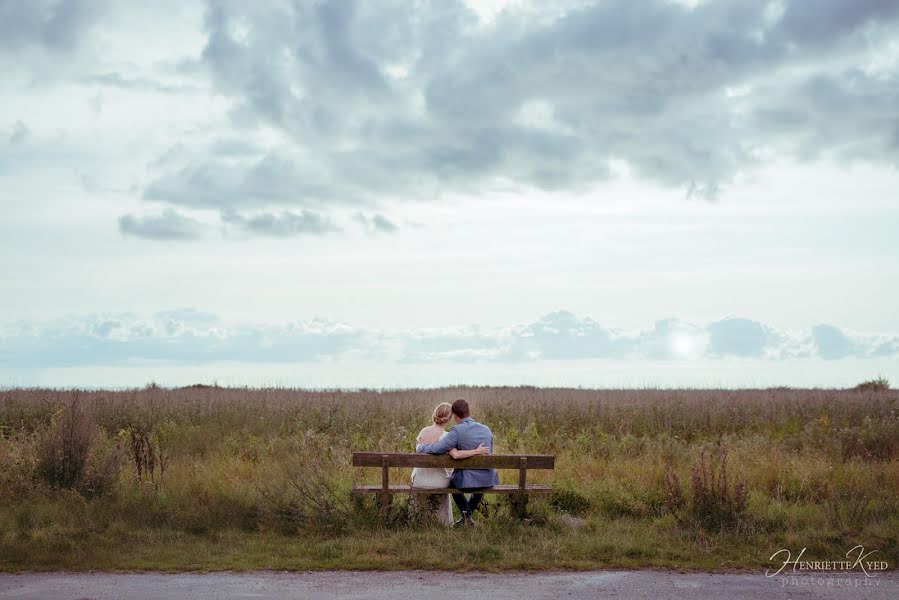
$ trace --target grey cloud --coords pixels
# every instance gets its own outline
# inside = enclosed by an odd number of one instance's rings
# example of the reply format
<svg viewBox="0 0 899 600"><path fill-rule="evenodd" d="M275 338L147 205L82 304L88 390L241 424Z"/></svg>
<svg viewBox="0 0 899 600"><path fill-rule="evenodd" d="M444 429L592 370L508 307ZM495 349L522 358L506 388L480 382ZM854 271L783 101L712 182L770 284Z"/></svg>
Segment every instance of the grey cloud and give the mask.
<svg viewBox="0 0 899 600"><path fill-rule="evenodd" d="M819 324L812 328L810 344L816 355L826 360L837 360L848 357L871 358L899 355L899 336L883 334L873 335L848 332L836 326L828 324Z"/></svg>
<svg viewBox="0 0 899 600"><path fill-rule="evenodd" d="M481 332L478 326L458 329L407 331L398 333L395 342L399 345L398 358L400 362L412 363L445 361L452 362L468 363L480 360L494 360L508 350L503 343L503 336L493 332Z"/></svg>
<svg viewBox="0 0 899 600"><path fill-rule="evenodd" d="M774 332L763 324L750 319L740 318L728 318L709 324L707 328L710 340L708 351L711 356L730 356L755 358L763 356L767 348L776 340Z"/></svg>
<svg viewBox="0 0 899 600"><path fill-rule="evenodd" d="M672 318L657 321L652 328L642 332L635 337L634 344L644 356L657 359L685 358L680 354L695 355L701 353L708 341L708 331L700 326Z"/></svg>
<svg viewBox="0 0 899 600"><path fill-rule="evenodd" d="M491 27L478 27L476 18L460 0L432 3L297 2L260 6L234 0L211 1L203 60L217 89L234 101L234 128L247 132L272 126L287 139L258 156L226 161L200 148L178 165L158 174L147 188L145 197L175 204L216 208L313 207L435 197L444 191L479 193L490 182L504 180L551 190L577 190L610 176L609 160L624 159L643 177L685 190L687 196L715 199L735 174L763 162L768 145L792 157L808 158L821 154L896 164L899 73L876 76L861 71L866 51L883 47L899 32L897 3L869 0L851 3L825 0L809 11L802 3L766 3L753 0L702 3L691 9L666 0L542 3L502 12Z"/></svg>
<svg viewBox="0 0 899 600"><path fill-rule="evenodd" d="M876 357L882 357L895 355L899 354L899 337L886 336L882 336L870 343L871 349L867 356Z"/></svg>
<svg viewBox="0 0 899 600"><path fill-rule="evenodd" d="M340 230L329 218L313 211L305 210L298 212L283 211L279 213L263 213L246 216L233 211L226 211L222 213L222 220L244 232L257 235L275 237L288 237L307 234L319 235Z"/></svg>
<svg viewBox="0 0 899 600"><path fill-rule="evenodd" d="M359 212L352 217L363 226L365 230L371 233L383 233L390 234L394 233L399 229L398 225L380 213L369 215Z"/></svg>
<svg viewBox="0 0 899 600"><path fill-rule="evenodd" d="M266 325L253 326L221 325L217 318L212 321L161 314L149 319L142 319L130 313L109 315L91 315L61 319L42 324L18 323L0 329L0 365L22 367L136 364L149 361L195 364L219 361L267 362L316 361L350 352L366 354L364 338L368 334L344 325L319 319L276 326Z"/></svg>
<svg viewBox="0 0 899 600"><path fill-rule="evenodd" d="M852 2L845 2L841 0L817 0L812 11L798 2L784 2L784 12L779 22L777 30L784 38L814 47L830 44L835 40L860 29L863 26L893 19L899 14L899 4L888 0L856 0Z"/></svg>
<svg viewBox="0 0 899 600"><path fill-rule="evenodd" d="M830 325L818 325L812 328L812 338L820 356L825 359L832 360L846 357L853 351L852 343L846 335L837 327Z"/></svg>
<svg viewBox="0 0 899 600"><path fill-rule="evenodd" d="M230 158L235 158L258 157L260 150L255 144L236 136L229 138L219 138L209 145L208 150L211 154L219 157ZM176 154L184 150L183 147L175 147L168 152Z"/></svg>
<svg viewBox="0 0 899 600"><path fill-rule="evenodd" d="M144 195L146 199L199 208L216 208L231 209L278 205L309 206L321 205L328 200L336 200L342 191L339 184L330 185L314 172L314 166L301 164L292 159L273 153L262 155L253 155L250 148L245 148L237 158L226 156L198 162L191 162L154 180L146 189ZM220 152L225 148L220 144L215 147Z"/></svg>
<svg viewBox="0 0 899 600"><path fill-rule="evenodd" d="M164 324L166 332L170 335L177 331L186 327L197 326L214 326L221 322L220 318L216 314L196 310L190 307L183 307L174 309L159 311L152 316L152 321Z"/></svg>
<svg viewBox="0 0 899 600"><path fill-rule="evenodd" d="M199 87L180 84L173 84L146 77L131 77L115 72L87 75L80 79L83 83L126 90L148 91L167 94L180 94L199 91Z"/></svg>
<svg viewBox="0 0 899 600"><path fill-rule="evenodd" d="M24 123L19 119L13 126L7 140L9 145L16 146L23 144L30 134L30 131Z"/></svg>
<svg viewBox="0 0 899 600"><path fill-rule="evenodd" d="M756 94L758 98L748 117L750 123L764 131L774 140L803 160L811 160L829 152L843 160L859 159L869 161L884 161L899 165L899 150L895 143L894 133L899 122L899 72L885 76L872 76L855 67L835 72L816 72L803 81L760 85Z"/></svg>
<svg viewBox="0 0 899 600"><path fill-rule="evenodd" d="M519 360L529 358L540 358L553 360L566 359L620 357L628 355L634 347L634 341L606 328L589 318L580 318L568 311L558 311L544 316L536 322L516 332L513 342L503 358L509 360Z"/></svg>
<svg viewBox="0 0 899 600"><path fill-rule="evenodd" d="M540 360L621 359L647 359L671 361L693 360L704 357L715 360L734 359L775 360L806 358L836 359L850 356L865 358L899 354L899 335L855 335L849 347L839 346L838 340L819 327L806 334L778 330L752 319L731 317L702 325L675 319L665 319L644 330L628 331L606 327L587 317L580 317L568 311L556 311L530 324L489 331L474 329L445 331L441 334L432 331L425 335L404 335L401 355L406 362L456 362L489 361L524 362Z"/></svg>
<svg viewBox="0 0 899 600"><path fill-rule="evenodd" d="M92 51L97 29L106 10L107 1L99 0L3 0L0 4L0 67L5 75L0 80L1 88L19 89L23 87L41 85L70 77L83 68Z"/></svg>
<svg viewBox="0 0 899 600"><path fill-rule="evenodd" d="M161 241L177 241L194 240L201 237L202 228L200 223L194 219L182 215L171 208L167 208L161 214L140 216L128 214L121 216L118 221L119 229L123 234L145 239Z"/></svg>
<svg viewBox="0 0 899 600"><path fill-rule="evenodd" d="M47 322L21 321L0 326L0 367L42 367L137 363L149 360L193 365L216 361L273 362L335 360L350 356L409 363L442 362L503 362L566 361L587 359L684 361L704 357L711 360L751 360L871 358L899 355L899 336L892 334L849 334L829 325L816 326L807 334L779 331L751 319L730 318L703 325L672 319L661 320L645 330L627 331L602 326L592 319L563 310L548 314L531 323L495 328L477 327L388 331L366 329L318 318L281 324L238 324L225 322L216 315L188 307L161 311L146 319L130 313L75 316Z"/></svg>
<svg viewBox="0 0 899 600"><path fill-rule="evenodd" d="M54 53L65 53L71 51L83 36L87 28L95 23L105 2L94 0L5 0L0 7L0 49L8 51L20 51L33 47L39 47Z"/></svg>

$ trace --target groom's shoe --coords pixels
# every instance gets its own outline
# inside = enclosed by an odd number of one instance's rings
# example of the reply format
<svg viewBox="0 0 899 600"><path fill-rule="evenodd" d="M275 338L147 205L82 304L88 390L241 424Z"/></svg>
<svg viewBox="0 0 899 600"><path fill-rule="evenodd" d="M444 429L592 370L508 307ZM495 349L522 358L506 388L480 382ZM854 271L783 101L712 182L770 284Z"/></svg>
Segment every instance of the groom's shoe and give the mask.
<svg viewBox="0 0 899 600"><path fill-rule="evenodd" d="M454 527L463 526L468 524L471 520L470 516L465 512L463 511L460 518L453 523Z"/></svg>

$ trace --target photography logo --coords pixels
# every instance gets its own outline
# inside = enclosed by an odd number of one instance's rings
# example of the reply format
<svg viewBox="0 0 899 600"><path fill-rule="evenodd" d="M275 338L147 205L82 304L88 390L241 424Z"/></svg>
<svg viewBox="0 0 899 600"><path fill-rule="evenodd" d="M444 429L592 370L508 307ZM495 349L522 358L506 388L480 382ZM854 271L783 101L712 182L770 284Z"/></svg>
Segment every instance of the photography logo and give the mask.
<svg viewBox="0 0 899 600"><path fill-rule="evenodd" d="M857 545L847 552L844 559L834 560L803 560L806 548L801 550L795 558L790 550L786 548L776 551L769 559L773 566L765 571L765 576L771 578L780 576L781 585L840 587L877 587L880 583L877 577L888 570L889 563L877 556L878 550L865 551L863 545Z"/></svg>

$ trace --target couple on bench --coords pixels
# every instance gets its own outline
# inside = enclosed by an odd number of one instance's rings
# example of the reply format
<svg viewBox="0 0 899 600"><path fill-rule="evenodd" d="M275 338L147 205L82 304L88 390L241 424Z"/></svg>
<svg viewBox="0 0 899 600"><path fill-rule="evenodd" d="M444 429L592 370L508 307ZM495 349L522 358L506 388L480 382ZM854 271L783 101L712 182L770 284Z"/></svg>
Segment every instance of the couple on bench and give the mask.
<svg viewBox="0 0 899 600"><path fill-rule="evenodd" d="M463 459L478 455L491 454L493 450L493 435L489 428L471 418L468 403L462 398L452 404L444 403L437 406L432 415L433 424L421 430L417 439L416 452L432 454L448 454L455 459ZM471 517L483 498L482 491L499 484L497 469L463 469L421 468L415 467L412 473L412 487L426 489L454 488L466 492L452 494L453 499L461 514L459 520L455 521L447 493L442 495L436 511L436 516L441 523L447 526L460 525L475 525ZM455 423L448 433L444 427L452 419Z"/></svg>

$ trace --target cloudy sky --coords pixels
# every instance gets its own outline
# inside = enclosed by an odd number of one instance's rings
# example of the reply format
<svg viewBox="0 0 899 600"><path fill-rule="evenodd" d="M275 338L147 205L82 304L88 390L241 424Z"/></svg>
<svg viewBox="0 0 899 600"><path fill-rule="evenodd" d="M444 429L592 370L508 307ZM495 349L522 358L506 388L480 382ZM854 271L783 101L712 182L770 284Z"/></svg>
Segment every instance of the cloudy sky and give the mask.
<svg viewBox="0 0 899 600"><path fill-rule="evenodd" d="M470 383L594 386L845 386L883 374L899 384L899 7L894 0L734 1L339 0L189 1L0 0L0 385L130 386L148 383L392 387Z"/></svg>

